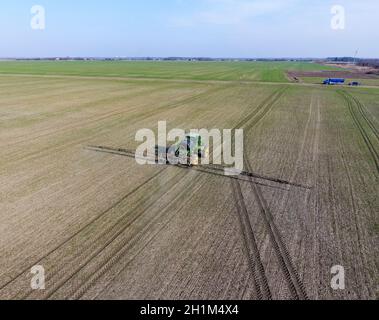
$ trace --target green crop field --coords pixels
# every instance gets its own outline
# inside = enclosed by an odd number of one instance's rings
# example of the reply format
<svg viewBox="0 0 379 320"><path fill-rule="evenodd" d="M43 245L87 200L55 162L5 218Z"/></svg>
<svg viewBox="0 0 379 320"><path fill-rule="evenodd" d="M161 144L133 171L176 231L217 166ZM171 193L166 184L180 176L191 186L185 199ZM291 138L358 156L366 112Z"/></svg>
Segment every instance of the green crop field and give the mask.
<svg viewBox="0 0 379 320"><path fill-rule="evenodd" d="M378 268L379 148L379 88L326 87L304 83L290 83L286 76L286 70L320 70L326 67L311 63L163 62L0 62L0 299L306 299L377 299ZM185 167L165 165L138 165L131 155L139 144L135 139L136 131L145 128L156 130L159 121L166 120L169 128L196 129L244 129L245 148L244 153L246 174L233 179L222 174L216 166ZM31 266L44 265L47 277L46 290L32 290L30 286ZM331 290L331 266L340 265L345 267L348 290Z"/></svg>
<svg viewBox="0 0 379 320"><path fill-rule="evenodd" d="M300 71L334 70L334 68L313 63L301 62L152 62L143 62L111 61L107 62L93 61L52 61L48 62L44 61L39 62L33 61L16 61L14 62L0 62L0 74L20 74L53 75L90 76L115 77L149 78L172 79L195 80L259 81L270 82L284 82L288 81L285 74L287 70Z"/></svg>

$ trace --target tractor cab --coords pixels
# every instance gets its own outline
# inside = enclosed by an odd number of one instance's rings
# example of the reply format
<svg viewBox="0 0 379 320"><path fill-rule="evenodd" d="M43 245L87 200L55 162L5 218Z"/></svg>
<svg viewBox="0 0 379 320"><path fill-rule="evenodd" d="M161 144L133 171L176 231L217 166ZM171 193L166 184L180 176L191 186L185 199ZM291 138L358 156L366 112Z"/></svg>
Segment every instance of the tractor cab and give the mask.
<svg viewBox="0 0 379 320"><path fill-rule="evenodd" d="M189 165L199 165L201 158L206 158L208 153L207 151L202 138L200 134L187 134L183 140L179 142L172 146L171 150L174 152L176 157L179 158L180 163L183 164L185 163Z"/></svg>

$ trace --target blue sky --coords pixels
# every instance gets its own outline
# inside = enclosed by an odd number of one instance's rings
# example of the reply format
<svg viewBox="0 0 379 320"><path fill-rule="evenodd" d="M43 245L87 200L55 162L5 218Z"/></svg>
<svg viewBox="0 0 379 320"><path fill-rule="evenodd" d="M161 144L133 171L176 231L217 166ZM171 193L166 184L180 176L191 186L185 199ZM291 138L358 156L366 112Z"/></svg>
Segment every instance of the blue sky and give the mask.
<svg viewBox="0 0 379 320"><path fill-rule="evenodd" d="M360 57L379 57L379 0L194 0L110 0L106 1L92 0L2 0L0 4L0 57L75 56L197 56L224 57L305 57L352 56L358 48ZM30 10L33 5L42 5L46 11L46 30L33 30L30 25L32 15ZM333 30L330 25L332 17L331 10L332 5L341 5L345 8L346 18L346 26L344 30Z"/></svg>

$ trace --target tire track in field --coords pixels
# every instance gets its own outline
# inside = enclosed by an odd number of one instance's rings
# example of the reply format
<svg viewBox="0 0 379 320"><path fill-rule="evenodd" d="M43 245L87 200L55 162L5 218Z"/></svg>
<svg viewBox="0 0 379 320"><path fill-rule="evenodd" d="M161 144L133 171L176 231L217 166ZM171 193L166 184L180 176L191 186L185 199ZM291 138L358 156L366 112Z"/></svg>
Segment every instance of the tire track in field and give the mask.
<svg viewBox="0 0 379 320"><path fill-rule="evenodd" d="M267 277L264 268L255 236L244 198L242 192L240 183L237 181L233 181L232 184L233 193L237 207L237 209L240 225L244 240L244 250L248 258L249 264L254 281L254 286L256 290L258 299L272 299L272 295L268 283ZM250 120L256 124L264 118L278 99L283 94L285 89L281 88L262 102L257 109L252 112L235 126L235 129L243 128L248 125L251 128L249 124ZM248 180L252 180L251 176Z"/></svg>
<svg viewBox="0 0 379 320"><path fill-rule="evenodd" d="M159 227L153 234L149 234L149 230L153 227L160 224L159 223L175 204L178 200L182 199L184 195L188 194L188 189L193 190L194 193L203 186L204 182L200 183L196 179L192 179L189 185L176 195L167 208L163 210L139 230L134 238L130 239L126 238L121 241L121 244L117 245L115 250L109 250L111 251L107 256L106 263L101 265L93 272L87 276L81 285L77 288L70 288L69 292L67 295L70 299L77 300L83 296L93 284L123 258L132 248L138 246L139 242L143 242L143 238L148 235L147 241L142 246L128 261L121 271L116 274L115 277L134 260L134 258L148 246L171 221L175 216L173 213L166 222ZM93 258L85 263L81 268L72 273L72 277L64 282L63 284L48 296L48 298L52 298L56 292L66 284L67 284L69 280L75 276L93 260ZM123 228L122 232L121 232L108 243L107 247L111 245L115 240L125 232L126 228ZM190 197L184 197L187 199L181 203L179 210L191 201ZM166 192L165 194L169 193L181 180L179 180L176 184L171 186ZM100 256L103 251L102 249L94 258ZM149 208L147 208L141 213L143 214ZM155 201L151 204L154 205Z"/></svg>
<svg viewBox="0 0 379 320"><path fill-rule="evenodd" d="M340 128L337 128L337 137L339 145L339 149L341 158L346 175L345 175L348 181L347 187L349 191L349 200L351 208L351 212L353 217L352 225L354 226L355 230L355 236L357 237L357 241L353 241L359 246L359 255L361 262L365 261L363 253L364 249L362 245L362 236L361 238L362 231L360 227L359 218L359 211L357 208L355 200L354 186L353 181L348 164L346 152L344 147ZM359 278L359 283L362 284L362 283L366 284L366 273L357 273L355 277ZM340 243L344 240L343 237L339 239ZM338 224L338 221L335 222ZM341 248L342 250L342 243Z"/></svg>
<svg viewBox="0 0 379 320"><path fill-rule="evenodd" d="M162 174L166 169L166 167L145 181L140 185L128 193L115 203L93 219L79 230L72 235L64 241L44 255L38 260L31 264L20 272L16 276L4 283L0 287L0 292L24 274L29 273L31 268L36 265L40 264L43 260L57 251L62 247L67 244L80 234L90 227L92 225L100 220L104 216L114 208L144 187L146 185Z"/></svg>
<svg viewBox="0 0 379 320"><path fill-rule="evenodd" d="M322 268L321 260L319 259L318 255L320 251L320 242L319 238L321 222L321 218L319 213L321 205L320 194L319 168L320 164L320 152L321 130L321 120L322 122L321 114L320 99L318 99L317 106L315 137L314 144L312 150L312 164L313 162L312 176L314 183L314 193L313 202L314 206L313 213L313 224L312 233L310 237L310 241L312 245L313 252L311 262L315 268L313 284L313 298L319 301L319 296L318 283L320 283L322 276L321 272ZM318 268L317 270L316 265Z"/></svg>
<svg viewBox="0 0 379 320"><path fill-rule="evenodd" d="M340 127L337 127L337 136L339 145L339 149L342 161L348 182L347 187L349 191L349 199L351 210L350 209L351 215L349 218L351 219L351 226L353 226L355 230L354 234L357 240L352 242L357 246L357 250L360 261L355 264L363 270L367 264L367 260L364 254L365 250L364 239L364 230L362 229L361 216L356 203L356 188L354 187L353 178L349 165L347 153ZM358 272L356 275L356 283L362 286L362 291L355 291L359 299L366 299L361 294L366 291L367 296L375 296L375 293L371 289L369 276L367 272ZM368 122L371 122L365 113L364 107L359 100L350 94L345 92L356 104L363 118ZM375 133L376 127L372 128L374 135ZM344 241L343 236L339 241Z"/></svg>
<svg viewBox="0 0 379 320"><path fill-rule="evenodd" d="M349 111L355 125L359 131L371 155L373 161L374 161L378 174L379 172L379 154L365 129L363 125L359 119L359 116L357 112L357 108L359 111L359 107L354 107L355 101L344 91L340 90L336 91L343 97L348 106ZM364 116L363 119L365 120Z"/></svg>
<svg viewBox="0 0 379 320"><path fill-rule="evenodd" d="M368 113L367 110L361 101L350 93L346 92L344 93L348 96L354 101L358 108L358 110L363 118L364 118L370 128L377 139L379 140L379 131L375 124L374 123L370 118L370 116L366 113Z"/></svg>
<svg viewBox="0 0 379 320"><path fill-rule="evenodd" d="M315 100L314 92L312 92L311 99L309 107L309 112L307 121L302 134L301 145L298 152L294 168L292 172L290 180L294 181L299 173L299 168L303 162L307 162L306 155L306 149L312 150L312 154L313 162L315 159L315 147L319 142L319 137L317 134L317 113L319 113L319 100L317 100L317 109L315 106L316 103ZM279 203L278 207L284 210L287 208L290 202L292 189L290 188L288 189L289 194L283 197ZM297 209L296 212L301 232L304 233L306 229L304 225L304 222L298 214ZM304 200L305 204L309 201L309 198L312 194L308 192ZM307 173L305 177L308 183L309 177ZM314 125L314 130L312 126L312 125ZM290 184L289 187L293 187Z"/></svg>
<svg viewBox="0 0 379 320"><path fill-rule="evenodd" d="M105 286L97 285L93 290L89 290L79 298L85 298L96 299L101 296L112 287L117 276L124 272L132 261L133 261L134 257L133 258L115 272L115 270L109 274L107 282ZM167 278L164 284L160 289L160 294L162 294L168 290L169 290L171 296L175 297L180 299L181 287L190 287L190 283L191 277L188 277L186 282L180 286L180 281L175 281L180 273L185 270L177 266L176 270ZM179 208L175 210L177 213L187 206L191 203L193 203L193 196L201 190L208 183L208 179L199 183L193 184L194 188L192 189L192 183L191 185L191 189L193 191L189 197L187 192L185 203L182 203ZM201 243L202 237L209 232L204 228L200 235L191 243L187 242L184 243L182 248L183 252L190 252L194 253L192 248L197 248ZM220 220L217 220L217 223L211 225L215 227L219 226ZM190 292L189 296L192 296L195 287L191 287L194 289ZM192 254L188 257L188 261L192 261ZM199 175L201 180L205 175ZM170 217L168 222L172 221L172 217ZM100 289L101 290L96 290L96 287ZM166 227L168 225L165 223Z"/></svg>
<svg viewBox="0 0 379 320"><path fill-rule="evenodd" d="M247 131L251 130L254 127L266 117L271 111L274 105L277 103L287 90L287 87L282 88L284 89L278 91L268 103L262 108L261 112L256 115L252 118L248 120L246 127L244 127L244 130Z"/></svg>
<svg viewBox="0 0 379 320"><path fill-rule="evenodd" d="M293 296L298 299L307 299L305 289L293 265L291 258L279 232L274 222L274 220L267 203L263 195L260 187L251 179L250 187L251 186L259 207L265 226L265 227L269 234L271 242L286 280ZM243 128L248 131L252 129L264 119L266 115L270 112L273 106L282 96L285 92L286 88L273 95L275 96L274 100L270 102L263 108L263 112L259 113L251 122L247 122L246 128ZM245 154L244 160L247 171L252 172L251 166ZM245 141L244 151L245 149L245 153L247 149Z"/></svg>
<svg viewBox="0 0 379 320"><path fill-rule="evenodd" d="M129 241L133 241L133 236L130 240L129 238L123 239L122 236L129 227L136 223L139 218L152 207L157 203L157 199L152 199L146 206L142 206L147 203L137 205L137 207L133 210L136 211L128 222L129 215L127 213L123 215L114 222L93 241L96 242L100 242L104 238L105 243L95 247L95 250L91 250L91 245L86 249L90 251L90 254L86 255L80 261L79 265L75 265L68 270L65 270L65 276L67 273L67 277L58 279L58 282L54 282L54 283L47 295L44 299L48 299L56 293L82 270L105 251L113 245L117 240L122 239L122 248L128 245ZM177 186L177 184L182 181L175 176L176 180L171 184L169 184L169 188L165 190L161 196L162 198ZM115 205L113 205L111 210L124 201L130 197L126 197ZM27 295L21 299L27 299L34 291L30 291ZM167 169L163 169L154 177L157 177ZM140 230L135 233L137 238L139 236ZM108 261L112 259L112 255L106 260ZM74 259L78 259L80 257L74 257ZM69 262L69 264L74 264L73 262Z"/></svg>
<svg viewBox="0 0 379 320"><path fill-rule="evenodd" d="M249 264L254 281L254 286L257 293L257 298L260 300L266 299L267 300L272 300L272 295L268 283L263 264L260 255L256 240L250 220L249 216L243 196L240 184L238 181L234 180L232 183L233 193L236 201L239 220L240 225L242 233L244 240L244 244L243 248L248 259Z"/></svg>
<svg viewBox="0 0 379 320"><path fill-rule="evenodd" d="M258 121L259 121L269 112L272 107L279 99L284 93L287 89L288 88L281 88L278 90L273 94L268 97L255 109L246 117L237 124L234 128L235 129L245 128L246 124L250 122L253 118L260 118ZM253 126L249 125L249 129ZM255 125L256 123L257 121L255 121Z"/></svg>
<svg viewBox="0 0 379 320"><path fill-rule="evenodd" d="M267 203L263 196L262 192L259 186L255 184L251 178L250 184L259 207L267 232L269 233L270 239L282 270L291 292L294 298L303 300L308 299L305 289L296 270L293 266L292 260L277 228L274 222L274 220ZM284 94L287 88L286 87L271 95L262 105L257 114L248 117L248 119L241 122L244 129L249 131L262 121L272 109L275 104ZM245 155L244 160L247 171L251 172L252 170L250 164ZM242 197L243 200L241 188L237 188L237 192L238 196L237 201ZM244 149L246 153L246 141ZM249 220L250 227L252 227L250 222Z"/></svg>
<svg viewBox="0 0 379 320"><path fill-rule="evenodd" d="M316 163L316 159L319 141L319 128L316 127L319 123L320 107L320 102L318 98L316 102L315 92L312 92L309 106L308 117L301 136L299 135L300 148L298 148L297 156L294 167L290 176L291 181L295 180L299 173L299 169L303 163ZM304 196L302 200L296 196L299 191L289 186L287 194L286 192L277 203L277 208L282 211L291 210L290 202L295 200L297 204L303 203L303 206L301 210L307 210L307 205L311 198L312 194L309 190L305 190ZM307 250L313 250L308 245L307 239L309 235L302 215L299 214L299 210L297 207L294 211L296 215L298 226L295 230L299 233L296 236L303 240L295 252L299 252L298 256L303 256ZM310 183L309 179L312 178L307 174L312 171L306 170L306 174L301 177L308 183ZM296 282L301 278L295 273L294 278ZM300 259L303 264L298 267L304 269L304 260ZM293 265L292 260L290 260L290 266ZM311 151L311 154L308 154L307 150ZM317 198L317 192L313 193ZM282 260L279 264L283 264ZM287 250L288 256L290 256L288 251Z"/></svg>
<svg viewBox="0 0 379 320"><path fill-rule="evenodd" d="M267 230L269 234L270 238L272 244L280 265L292 294L295 299L304 300L308 299L305 289L295 268L294 268L292 260L286 246L283 241L279 231L276 226L272 214L259 186L252 182L250 185L252 189L260 209L260 212ZM246 158L245 164L250 171L250 164Z"/></svg>

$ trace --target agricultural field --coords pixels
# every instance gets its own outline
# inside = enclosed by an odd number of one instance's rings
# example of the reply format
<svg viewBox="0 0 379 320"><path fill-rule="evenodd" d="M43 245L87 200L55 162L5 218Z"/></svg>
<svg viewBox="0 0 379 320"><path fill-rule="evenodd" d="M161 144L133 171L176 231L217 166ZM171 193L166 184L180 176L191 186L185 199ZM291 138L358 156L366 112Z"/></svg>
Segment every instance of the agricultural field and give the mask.
<svg viewBox="0 0 379 320"><path fill-rule="evenodd" d="M326 87L289 82L285 73L289 70L319 70L327 67L305 63L230 63L36 62L0 62L0 299L378 299L379 199L379 88ZM230 178L208 168L189 168L165 165L138 165L126 150L136 150L135 133L142 128L156 129L160 120L166 120L170 128L243 128L245 137L245 169L253 175ZM45 290L31 290L31 269L34 265L43 265L47 277ZM331 267L342 265L346 272L346 290L331 289ZM105 152L99 152L88 146L102 146Z"/></svg>
<svg viewBox="0 0 379 320"><path fill-rule="evenodd" d="M24 61L0 62L0 74L20 74L53 75L88 76L111 77L144 78L176 79L189 80L244 81L284 82L288 81L285 71L306 72L339 70L339 68L331 66L327 66L314 63L290 62L189 62L166 61L164 62L148 61L106 61L108 62L94 61Z"/></svg>

